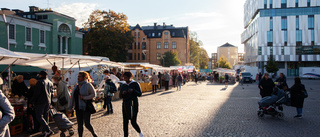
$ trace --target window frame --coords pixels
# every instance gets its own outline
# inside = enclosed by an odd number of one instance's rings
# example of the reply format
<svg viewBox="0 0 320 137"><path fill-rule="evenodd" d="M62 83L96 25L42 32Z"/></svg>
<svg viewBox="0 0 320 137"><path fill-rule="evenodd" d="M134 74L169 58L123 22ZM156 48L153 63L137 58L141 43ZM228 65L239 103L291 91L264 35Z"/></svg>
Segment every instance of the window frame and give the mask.
<svg viewBox="0 0 320 137"><path fill-rule="evenodd" d="M172 49L177 49L177 45L176 42L172 42Z"/></svg>
<svg viewBox="0 0 320 137"><path fill-rule="evenodd" d="M164 49L169 49L169 42L164 42Z"/></svg>
<svg viewBox="0 0 320 137"><path fill-rule="evenodd" d="M156 48L159 49L161 49L161 42L157 42L156 44Z"/></svg>

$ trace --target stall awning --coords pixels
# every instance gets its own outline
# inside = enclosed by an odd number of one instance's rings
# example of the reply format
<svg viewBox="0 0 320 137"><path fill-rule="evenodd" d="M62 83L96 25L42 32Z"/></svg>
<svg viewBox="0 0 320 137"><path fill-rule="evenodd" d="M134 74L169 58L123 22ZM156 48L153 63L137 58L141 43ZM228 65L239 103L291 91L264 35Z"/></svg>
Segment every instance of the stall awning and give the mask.
<svg viewBox="0 0 320 137"><path fill-rule="evenodd" d="M9 50L5 49L1 47L0 48L0 64L5 65L9 65L16 61L18 59L22 59L22 61L28 60L31 58L17 54Z"/></svg>

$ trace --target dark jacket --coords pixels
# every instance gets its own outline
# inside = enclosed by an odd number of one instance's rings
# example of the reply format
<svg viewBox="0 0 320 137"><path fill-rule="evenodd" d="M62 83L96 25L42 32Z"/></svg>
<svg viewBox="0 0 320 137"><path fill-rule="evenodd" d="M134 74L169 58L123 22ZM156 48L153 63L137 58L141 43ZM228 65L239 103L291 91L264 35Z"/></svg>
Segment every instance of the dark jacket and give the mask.
<svg viewBox="0 0 320 137"><path fill-rule="evenodd" d="M271 78L267 79L267 80L263 78L262 78L260 82L259 83L258 87L260 90L260 94L262 97L262 98L266 96L271 96L271 95L273 91L273 87L274 89L275 85ZM261 88L260 86L262 86L262 90Z"/></svg>
<svg viewBox="0 0 320 137"><path fill-rule="evenodd" d="M12 94L16 95L20 96L18 97L25 96L26 98L28 89L24 82L19 83L17 80L14 80L13 83L12 87L11 85L12 89Z"/></svg>
<svg viewBox="0 0 320 137"><path fill-rule="evenodd" d="M286 78L284 75L283 78L279 77L280 78L276 79L277 80L275 81L280 83L279 88L282 89L283 89L283 86L286 86L288 89L288 86L286 82Z"/></svg>
<svg viewBox="0 0 320 137"><path fill-rule="evenodd" d="M132 81L128 84L126 83L121 85L120 88L120 98L124 99L123 100L122 108L123 116L129 118L127 119L131 119L132 115L135 116L136 116L138 112L138 108L139 104L138 103L138 99L137 97L142 95L141 89L139 83L135 82L136 81ZM128 92L129 89L133 89L133 92ZM125 94L122 93L125 91L127 91L127 93ZM133 112L131 116L131 111Z"/></svg>
<svg viewBox="0 0 320 137"><path fill-rule="evenodd" d="M51 104L53 89L53 83L46 78L40 78L37 82L37 83L34 87L34 91L33 96L29 102L35 105L46 104Z"/></svg>
<svg viewBox="0 0 320 137"><path fill-rule="evenodd" d="M306 91L305 86L302 84L295 84L288 90L290 90L291 96L291 100L292 106L299 108L303 108L304 99L304 95L303 91Z"/></svg>

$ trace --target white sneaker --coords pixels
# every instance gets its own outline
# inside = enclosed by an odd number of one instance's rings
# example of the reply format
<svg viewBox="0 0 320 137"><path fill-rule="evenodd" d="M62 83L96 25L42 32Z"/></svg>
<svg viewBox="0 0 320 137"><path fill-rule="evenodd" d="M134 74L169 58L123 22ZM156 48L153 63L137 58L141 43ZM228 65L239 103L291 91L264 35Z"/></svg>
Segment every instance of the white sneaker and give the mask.
<svg viewBox="0 0 320 137"><path fill-rule="evenodd" d="M143 133L141 132L139 133L140 137L144 137Z"/></svg>
<svg viewBox="0 0 320 137"><path fill-rule="evenodd" d="M54 132L50 130L49 132L45 132L45 133L44 137L48 137L54 133Z"/></svg>

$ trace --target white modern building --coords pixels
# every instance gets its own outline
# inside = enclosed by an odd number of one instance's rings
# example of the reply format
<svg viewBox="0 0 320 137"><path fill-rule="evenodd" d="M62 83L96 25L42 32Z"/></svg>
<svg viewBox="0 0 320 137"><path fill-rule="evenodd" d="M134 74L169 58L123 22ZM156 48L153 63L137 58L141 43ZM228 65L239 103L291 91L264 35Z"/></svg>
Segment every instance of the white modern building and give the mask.
<svg viewBox="0 0 320 137"><path fill-rule="evenodd" d="M279 69L278 73L282 72L288 76L298 76L299 71L299 67L313 67L315 66L320 67L320 0L247 0L244 6L244 26L245 30L241 36L242 43L244 44L245 56L244 61L246 65L254 66L258 66L260 72L264 72L263 67L271 56L279 63Z"/></svg>

